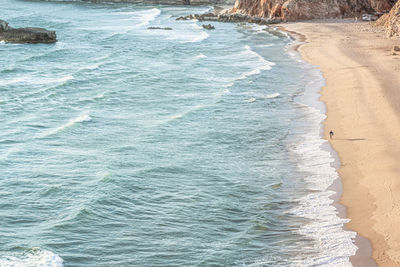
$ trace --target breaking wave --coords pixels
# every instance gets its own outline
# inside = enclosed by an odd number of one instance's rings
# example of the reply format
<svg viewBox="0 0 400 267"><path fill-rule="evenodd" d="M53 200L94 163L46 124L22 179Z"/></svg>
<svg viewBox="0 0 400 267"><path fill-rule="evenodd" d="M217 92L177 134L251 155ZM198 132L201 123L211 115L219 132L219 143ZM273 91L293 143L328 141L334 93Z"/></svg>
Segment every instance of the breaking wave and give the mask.
<svg viewBox="0 0 400 267"><path fill-rule="evenodd" d="M39 248L33 248L19 256L14 255L10 256L6 256L0 259L0 266L5 267L28 267L32 266L49 267L63 267L63 259L56 254L52 252L47 250L43 250Z"/></svg>
<svg viewBox="0 0 400 267"><path fill-rule="evenodd" d="M255 68L252 70L244 73L240 76L236 80L246 79L247 77L259 74L264 70L269 70L276 64L273 62L271 62L267 60L263 57L251 49L250 46L246 45L244 54L250 58L255 58L257 59L257 63L255 64Z"/></svg>

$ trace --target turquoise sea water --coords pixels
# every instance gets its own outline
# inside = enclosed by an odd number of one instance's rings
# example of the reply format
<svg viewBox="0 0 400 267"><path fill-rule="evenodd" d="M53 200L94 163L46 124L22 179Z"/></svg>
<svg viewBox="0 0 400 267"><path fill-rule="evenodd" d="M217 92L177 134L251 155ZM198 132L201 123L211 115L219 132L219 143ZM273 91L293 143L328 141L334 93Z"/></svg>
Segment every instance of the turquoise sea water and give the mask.
<svg viewBox="0 0 400 267"><path fill-rule="evenodd" d="M329 198L333 193L328 187L338 177L332 165L333 159L325 141L320 139L320 124L324 117L317 93L323 82L320 73L288 50L289 38L284 34L248 24L232 24L214 23L215 30L206 32L198 21L175 21L177 16L208 11L210 7L141 6L128 4L95 4L79 2L53 2L2 0L2 18L14 27L35 26L56 30L59 42L49 45L0 44L0 266L347 266L356 249L352 242L355 234L341 229L346 220L338 218ZM172 27L173 31L147 30L149 26Z"/></svg>

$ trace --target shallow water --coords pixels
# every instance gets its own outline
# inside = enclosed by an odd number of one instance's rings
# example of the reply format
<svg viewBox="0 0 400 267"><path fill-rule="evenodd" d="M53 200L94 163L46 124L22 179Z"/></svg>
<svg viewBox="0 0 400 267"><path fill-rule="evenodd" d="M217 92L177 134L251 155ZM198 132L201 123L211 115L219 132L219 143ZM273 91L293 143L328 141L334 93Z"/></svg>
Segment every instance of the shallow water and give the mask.
<svg viewBox="0 0 400 267"><path fill-rule="evenodd" d="M341 229L346 220L338 218L329 198L334 192L327 189L337 175L331 164L334 160L320 136L320 124L324 117L317 93L323 82L319 72L288 51L289 38L285 35L265 31L260 26L214 23L216 30L206 32L197 21L175 21L177 16L208 11L209 7L138 6L126 4L94 4L78 2L47 2L4 0L2 17L14 27L35 26L56 30L59 42L52 45L0 44L0 217L0 265L87 266L237 266L347 266L356 249L352 242L355 234ZM147 30L149 26L172 27L173 31Z"/></svg>

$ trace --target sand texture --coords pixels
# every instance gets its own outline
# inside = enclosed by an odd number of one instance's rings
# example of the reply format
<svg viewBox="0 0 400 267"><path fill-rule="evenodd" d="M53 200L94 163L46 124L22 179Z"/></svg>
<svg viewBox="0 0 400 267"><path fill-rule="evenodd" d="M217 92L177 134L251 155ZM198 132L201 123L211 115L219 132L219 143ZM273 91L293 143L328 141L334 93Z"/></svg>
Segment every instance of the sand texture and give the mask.
<svg viewBox="0 0 400 267"><path fill-rule="evenodd" d="M326 79L326 85L322 90L322 99L327 105L327 117L324 134L327 139L331 129L335 132L334 139L330 142L339 155L341 163L339 173L343 182L343 194L340 202L347 207L347 215L352 221L346 226L372 241L373 257L379 266L400 266L400 51L395 56L392 49L394 45L400 45L400 39L386 39L383 29L377 29L367 22L338 21L328 20L286 24L281 25L288 30L304 34L307 42L298 49L305 60L319 67Z"/></svg>

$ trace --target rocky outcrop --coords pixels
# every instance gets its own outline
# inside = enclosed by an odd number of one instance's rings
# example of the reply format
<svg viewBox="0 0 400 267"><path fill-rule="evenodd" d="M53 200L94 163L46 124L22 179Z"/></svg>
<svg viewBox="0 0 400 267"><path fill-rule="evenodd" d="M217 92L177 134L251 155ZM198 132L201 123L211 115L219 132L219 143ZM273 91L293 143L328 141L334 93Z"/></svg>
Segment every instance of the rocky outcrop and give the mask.
<svg viewBox="0 0 400 267"><path fill-rule="evenodd" d="M357 16L363 13L380 13L387 12L394 5L393 0L237 0L234 8L229 12L234 13L242 13L254 16L270 18L280 18L286 21L304 20L308 19L327 18L335 18Z"/></svg>
<svg viewBox="0 0 400 267"><path fill-rule="evenodd" d="M400 37L400 1L398 1L393 7L390 12L382 16L376 23L376 25L380 25L385 27L387 36L391 37L396 36Z"/></svg>
<svg viewBox="0 0 400 267"><path fill-rule="evenodd" d="M280 19L273 19L265 18L238 13L223 13L219 14L213 13L206 13L204 14L194 14L177 18L176 20L189 20L208 21L231 22L235 23L242 22L253 23L261 25L265 25L274 24L282 22Z"/></svg>
<svg viewBox="0 0 400 267"><path fill-rule="evenodd" d="M56 42L56 33L53 31L49 31L45 29L39 28L13 28L9 26L7 22L0 20L0 41L8 42L13 43L52 43Z"/></svg>

